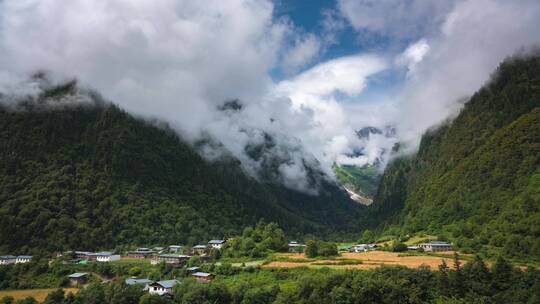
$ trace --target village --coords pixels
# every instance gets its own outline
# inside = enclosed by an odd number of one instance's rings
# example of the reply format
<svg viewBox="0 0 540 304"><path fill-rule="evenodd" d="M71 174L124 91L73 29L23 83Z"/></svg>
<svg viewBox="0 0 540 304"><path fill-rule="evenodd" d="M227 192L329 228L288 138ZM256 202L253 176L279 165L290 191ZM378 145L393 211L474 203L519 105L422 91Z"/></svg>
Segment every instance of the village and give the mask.
<svg viewBox="0 0 540 304"><path fill-rule="evenodd" d="M190 247L179 245L170 245L162 247L140 247L126 252L120 253L109 251L94 252L84 251L69 251L56 254L55 259L60 260L66 265L84 265L96 263L111 263L121 261L146 261L151 265L165 264L171 267L184 269L187 275L199 283L209 283L215 278L213 273L202 271L200 266L189 266L187 261L196 256L201 263L209 263L216 260L212 256L213 252L221 252L227 245L227 240L211 240L205 244L200 244ZM142 290L148 293L163 296L170 296L175 285L181 282L176 278L161 280L152 280L146 277L131 276L125 279L124 283L128 285L140 285ZM311 265L302 261L307 245L294 241L287 243L288 253L284 253L277 259L295 258L296 263L270 262L263 267L299 267ZM443 252L452 250L452 246L449 242L429 241L406 247L409 251L432 252ZM338 249L341 255L349 259L355 254L366 253L379 250L380 244L357 244L339 246ZM67 276L72 287L84 287L90 280L91 272L73 272ZM32 256L20 256L6 255L0 257L0 265L19 264L32 262Z"/></svg>

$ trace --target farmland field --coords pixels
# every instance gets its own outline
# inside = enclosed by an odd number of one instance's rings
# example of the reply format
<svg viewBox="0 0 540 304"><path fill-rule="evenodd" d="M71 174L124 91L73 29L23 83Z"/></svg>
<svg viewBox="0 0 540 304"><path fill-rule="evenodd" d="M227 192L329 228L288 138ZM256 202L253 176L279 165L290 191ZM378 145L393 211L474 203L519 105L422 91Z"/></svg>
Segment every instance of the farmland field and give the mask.
<svg viewBox="0 0 540 304"><path fill-rule="evenodd" d="M50 288L48 289L38 289L16 290L4 290L0 291L0 299L7 296L12 296L15 300L22 299L28 297L32 297L39 302L43 302L48 294L57 288ZM79 288L62 288L67 295L69 292L75 293L79 292Z"/></svg>
<svg viewBox="0 0 540 304"><path fill-rule="evenodd" d="M453 265L452 256L449 252L448 257L443 257L424 255L413 256L401 255L398 253L382 251L370 251L359 253L342 253L341 256L333 259L324 259L318 260L308 259L302 254L277 254L274 256L275 260L263 266L267 268L277 268L284 267L288 268L295 267L305 267L316 268L325 267L349 269L365 269L376 268L385 265L399 265L411 268L417 268L422 265L426 265L435 271L444 259L448 265Z"/></svg>

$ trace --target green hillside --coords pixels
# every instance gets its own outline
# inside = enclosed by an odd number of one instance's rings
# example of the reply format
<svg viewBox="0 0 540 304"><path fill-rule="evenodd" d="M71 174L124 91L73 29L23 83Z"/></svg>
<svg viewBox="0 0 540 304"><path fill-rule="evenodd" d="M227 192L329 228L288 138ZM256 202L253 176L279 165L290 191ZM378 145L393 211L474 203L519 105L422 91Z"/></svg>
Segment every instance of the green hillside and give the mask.
<svg viewBox="0 0 540 304"><path fill-rule="evenodd" d="M143 245L177 243L190 244L239 233L243 227L254 224L262 218L276 222L293 236L309 233L328 236L334 231L352 231L361 208L349 200L345 193L333 184L324 183L319 196L313 196L293 191L271 182L257 182L245 175L235 159L208 163L174 133L165 127L156 127L134 118L115 106L103 102L92 93L93 105L66 106L58 99L69 100L77 91L76 82L49 89L36 100L28 100L20 104L17 112L0 107L0 252L31 252L36 249L49 251L63 249L93 250L131 244ZM54 110L44 107L45 103L57 105Z"/></svg>
<svg viewBox="0 0 540 304"><path fill-rule="evenodd" d="M380 174L377 168L373 165L367 165L363 167L351 166L345 165L343 166L336 166L335 168L336 176L339 182L344 185L349 186L356 192L364 194L366 197L371 198L376 194L378 182L379 184Z"/></svg>
<svg viewBox="0 0 540 304"><path fill-rule="evenodd" d="M486 253L501 252L515 258L540 258L540 55L525 59L512 58L502 63L490 83L476 93L454 120L424 135L417 155L413 157L396 159L387 169L382 179L372 210L377 218L387 224L398 224L397 229L404 234L422 231L446 236L453 240L461 249L479 251Z"/></svg>

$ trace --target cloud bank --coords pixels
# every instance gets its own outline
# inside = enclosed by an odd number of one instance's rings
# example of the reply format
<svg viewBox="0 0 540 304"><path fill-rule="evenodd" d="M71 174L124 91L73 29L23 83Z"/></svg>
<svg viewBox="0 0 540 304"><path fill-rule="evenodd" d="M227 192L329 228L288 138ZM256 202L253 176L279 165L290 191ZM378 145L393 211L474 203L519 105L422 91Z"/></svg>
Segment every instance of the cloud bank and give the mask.
<svg viewBox="0 0 540 304"><path fill-rule="evenodd" d="M483 84L500 61L520 47L526 47L539 42L540 2L533 0L512 1L500 0L405 1L395 0L338 0L334 9L321 12L321 33L314 33L298 27L289 19L275 16L271 0L192 1L188 0L149 1L145 0L5 0L0 2L0 90L13 94L33 92L38 87L23 81L25 76L38 70L46 70L59 79L75 77L132 113L145 117L165 120L211 160L228 153L240 160L246 172L258 179L271 169L271 177L294 189L316 193L317 183L313 170L332 179L332 167L335 163L357 165L373 163L398 140L414 151L423 132L452 115L462 106L459 100L470 95ZM358 45L357 54L334 58L324 58L325 49L339 43L339 33L348 26L353 29ZM396 76L394 89L380 92L373 98L366 94L385 72ZM374 136L361 140L355 132L367 126L396 128L396 136ZM277 81L270 76L278 68L287 76Z"/></svg>

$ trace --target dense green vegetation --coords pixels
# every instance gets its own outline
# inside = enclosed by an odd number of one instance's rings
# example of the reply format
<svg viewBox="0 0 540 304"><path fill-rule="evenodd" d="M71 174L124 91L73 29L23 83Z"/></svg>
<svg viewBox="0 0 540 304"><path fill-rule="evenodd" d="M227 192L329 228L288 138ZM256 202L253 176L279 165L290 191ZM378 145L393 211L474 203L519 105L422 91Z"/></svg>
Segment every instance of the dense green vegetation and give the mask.
<svg viewBox="0 0 540 304"><path fill-rule="evenodd" d="M236 237L229 240L228 241L223 251L223 257L233 258L248 257L254 258L265 257L272 252L285 251L288 249L288 243L285 234L282 229L280 229L276 223L271 223L265 224L263 220L254 227L246 227L243 232L241 237Z"/></svg>
<svg viewBox="0 0 540 304"><path fill-rule="evenodd" d="M306 244L305 253L306 257L310 258L319 257L325 257L336 256L338 253L337 246L335 243L322 241L318 240L309 240Z"/></svg>
<svg viewBox="0 0 540 304"><path fill-rule="evenodd" d="M481 258L477 257L465 264L456 256L453 265L442 264L435 273L427 268L411 269L403 267L384 267L372 270L333 270L326 268L316 270L304 268L294 269L284 269L232 268L228 266L215 267L216 278L210 284L200 284L187 277L177 276L180 282L175 288L171 298L147 295L141 290L143 286L126 286L121 279L105 283L94 283L81 290L78 294L64 295L62 291L51 292L45 303L50 304L91 304L95 303L128 304L163 303L236 303L241 304L260 303L301 303L305 304L332 303L392 303L537 303L540 299L540 271L531 268L525 269L515 268L501 257L489 269ZM173 274L163 273L161 278L172 278ZM3 299L0 303L14 303L7 299ZM28 271L33 271L34 265L29 265Z"/></svg>
<svg viewBox="0 0 540 304"><path fill-rule="evenodd" d="M495 253L502 253L515 259L540 260L540 54L529 58L512 58L501 64L491 81L474 95L455 119L424 135L417 156L397 158L387 169L382 179L372 210L376 219L384 221L386 232L395 235L404 235L423 232L448 238L465 251L481 252L489 256Z"/></svg>
<svg viewBox="0 0 540 304"><path fill-rule="evenodd" d="M343 165L345 166L337 166L334 168L338 181L342 184L348 187L352 190L368 198L372 198L375 196L381 175L377 167L373 165L369 165L362 167Z"/></svg>
<svg viewBox="0 0 540 304"><path fill-rule="evenodd" d="M225 158L211 163L202 159L196 151L165 126L158 127L133 117L115 106L106 103L93 93L87 94L79 90L74 81L64 85L48 88L42 96L21 101L15 108L0 104L0 229L0 253L15 253L75 249L84 250L111 249L118 245L145 245L177 243L190 244L239 234L244 226L256 224L262 218L277 222L292 236L307 233L331 236L333 231L341 231L333 237L341 237L354 230L361 207L349 200L346 194L335 185L322 181L320 195L313 196L288 189L271 180L258 182L244 174L235 159ZM91 102L82 103L70 102L83 93Z"/></svg>

